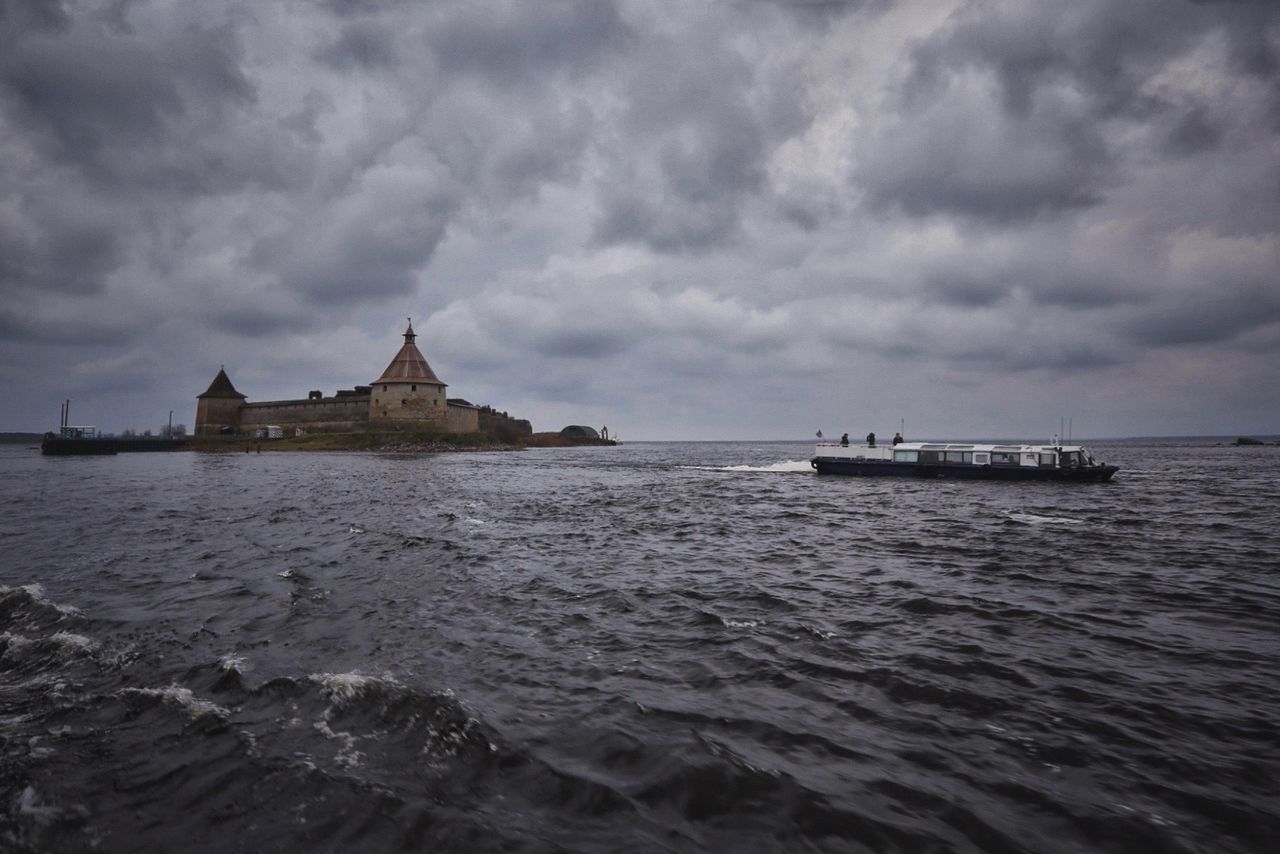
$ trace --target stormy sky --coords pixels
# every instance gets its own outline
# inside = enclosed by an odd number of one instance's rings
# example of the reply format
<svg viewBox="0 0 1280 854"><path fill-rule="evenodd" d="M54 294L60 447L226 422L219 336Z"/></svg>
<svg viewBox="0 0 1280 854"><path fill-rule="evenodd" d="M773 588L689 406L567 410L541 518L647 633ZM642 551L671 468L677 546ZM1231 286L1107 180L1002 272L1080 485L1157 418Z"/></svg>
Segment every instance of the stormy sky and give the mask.
<svg viewBox="0 0 1280 854"><path fill-rule="evenodd" d="M625 439L808 438L816 431L891 434L904 418L909 437L1046 437L1071 417L1076 436L1280 433L1280 2L867 0L306 1L0 0L0 431L52 429L67 397L74 421L115 430L194 422L195 399L222 365L250 400L294 398L371 382L394 356L410 315L422 350L453 395L532 419L536 430L606 424Z"/></svg>

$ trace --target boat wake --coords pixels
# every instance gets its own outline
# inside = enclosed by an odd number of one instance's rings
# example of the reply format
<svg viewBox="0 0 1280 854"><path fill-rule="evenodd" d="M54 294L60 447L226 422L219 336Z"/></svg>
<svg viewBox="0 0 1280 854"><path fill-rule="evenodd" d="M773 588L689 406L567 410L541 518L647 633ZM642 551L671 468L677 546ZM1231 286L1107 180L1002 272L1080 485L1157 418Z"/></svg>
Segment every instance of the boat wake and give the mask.
<svg viewBox="0 0 1280 854"><path fill-rule="evenodd" d="M761 466L743 465L719 466L682 466L678 468L707 471L734 472L758 472L771 473L775 472L794 473L813 473L813 468L807 460L785 461Z"/></svg>

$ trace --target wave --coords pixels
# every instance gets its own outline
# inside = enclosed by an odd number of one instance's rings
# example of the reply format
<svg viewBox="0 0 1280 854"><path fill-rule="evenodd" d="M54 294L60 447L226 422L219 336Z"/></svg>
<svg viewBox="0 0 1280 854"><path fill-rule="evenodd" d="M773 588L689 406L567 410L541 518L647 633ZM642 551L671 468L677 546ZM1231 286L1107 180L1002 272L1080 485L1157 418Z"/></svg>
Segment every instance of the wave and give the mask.
<svg viewBox="0 0 1280 854"><path fill-rule="evenodd" d="M1047 524L1062 524L1075 525L1084 524L1084 520L1058 516L1048 516L1025 512L1006 512L1005 517L1012 521L1030 525Z"/></svg>
<svg viewBox="0 0 1280 854"><path fill-rule="evenodd" d="M210 701L198 698L190 689L174 684L161 688L123 688L116 695L125 699L157 703L180 710L194 720L211 717L224 721L230 717L230 711Z"/></svg>

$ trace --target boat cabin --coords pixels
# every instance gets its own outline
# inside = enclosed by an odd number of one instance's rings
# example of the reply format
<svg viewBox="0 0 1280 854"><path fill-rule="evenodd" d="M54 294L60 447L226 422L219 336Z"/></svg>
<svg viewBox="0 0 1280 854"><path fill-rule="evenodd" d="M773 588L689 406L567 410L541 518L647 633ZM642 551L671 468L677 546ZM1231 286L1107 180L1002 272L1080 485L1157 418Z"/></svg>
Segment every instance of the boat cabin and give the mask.
<svg viewBox="0 0 1280 854"><path fill-rule="evenodd" d="M880 474L914 474L918 476L949 476L994 479L1109 479L1116 467L1099 464L1083 446L986 443L950 443L905 442L894 445L884 446L865 444L818 443L812 463L820 473L875 475Z"/></svg>

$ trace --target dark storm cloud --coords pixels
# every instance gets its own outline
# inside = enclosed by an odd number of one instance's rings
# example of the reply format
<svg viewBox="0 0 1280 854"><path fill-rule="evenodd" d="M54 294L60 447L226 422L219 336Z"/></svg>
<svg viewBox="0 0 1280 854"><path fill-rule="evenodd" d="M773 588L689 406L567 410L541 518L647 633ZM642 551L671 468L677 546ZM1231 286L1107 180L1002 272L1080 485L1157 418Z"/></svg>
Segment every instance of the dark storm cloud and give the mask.
<svg viewBox="0 0 1280 854"><path fill-rule="evenodd" d="M1065 83L1088 98L1082 107L1097 119L1122 114L1146 117L1171 106L1165 97L1145 86L1158 70L1202 44L1204 39L1221 35L1227 42L1232 65L1237 72L1272 80L1280 72L1275 41L1280 20L1280 9L1271 2L1193 6L1150 0L1113 3L1102 0L1083 0L1065 12L1050 5L969 3L952 19L952 25L922 42L912 53L913 73L907 93L909 100L944 83L947 77L966 67L993 72L999 85L1005 110L1020 115L1028 113L1037 99Z"/></svg>
<svg viewBox="0 0 1280 854"><path fill-rule="evenodd" d="M253 255L260 271L269 274L274 272L287 288L325 303L352 303L367 299L409 293L416 283L415 274L432 256L457 205L457 190L446 183L442 186L408 169L385 168L367 172L358 189L308 214L285 235L260 241Z"/></svg>
<svg viewBox="0 0 1280 854"><path fill-rule="evenodd" d="M899 114L863 143L864 157L859 174L877 206L896 206L913 216L947 213L1003 222L1097 205L1116 181L1124 159L1142 156L1124 136L1133 136L1124 123L1148 124L1161 138L1138 138L1182 155L1217 149L1232 119L1214 97L1190 89L1153 85L1153 79L1215 38L1226 39L1236 72L1272 80L1280 6L1176 10L1164 2L1111 3L1094 0L1063 9L1049 5L968 3L958 11L946 27L918 43L911 53L911 70L900 92ZM1001 106L997 116L984 102L990 97ZM1280 100L1274 90L1270 96L1273 111Z"/></svg>
<svg viewBox="0 0 1280 854"><path fill-rule="evenodd" d="M394 66L397 56L394 34L389 26L367 22L355 22L344 25L335 40L314 54L320 62L339 70L347 70L355 68L384 68Z"/></svg>
<svg viewBox="0 0 1280 854"><path fill-rule="evenodd" d="M1222 138L1222 130L1209 114L1208 107L1196 106L1185 111L1174 121L1164 137L1163 147L1166 152L1176 155L1193 155L1213 150L1218 146Z"/></svg>
<svg viewBox="0 0 1280 854"><path fill-rule="evenodd" d="M213 131L213 123L226 119L226 108L252 101L253 89L238 68L233 37L226 31L186 29L159 39L121 32L103 25L90 23L51 35L32 33L25 38L7 39L6 57L0 61L0 90L23 125L44 135L55 157L88 171L93 179L117 183L141 177L143 170L138 158L170 144L172 134L196 128ZM150 170L164 164L150 160Z"/></svg>
<svg viewBox="0 0 1280 854"><path fill-rule="evenodd" d="M754 77L746 58L720 44L707 33L705 49L688 52L662 41L649 45L632 73L640 75L625 88L629 96L621 122L628 144L613 148L609 181L599 187L600 216L594 237L601 243L641 242L660 252L698 251L726 243L736 235L744 202L762 187L765 141L760 116L746 98Z"/></svg>
<svg viewBox="0 0 1280 854"><path fill-rule="evenodd" d="M1104 143L1092 129L1054 111L1010 121L1007 117L994 118L960 95L953 100L941 97L930 109L884 131L869 144L861 161L859 177L875 208L896 207L915 217L949 212L1001 224L1011 224L1032 216L1053 215L1098 204L1113 167Z"/></svg>
<svg viewBox="0 0 1280 854"><path fill-rule="evenodd" d="M70 18L63 4L57 0L48 0L48 2L31 2L31 0L0 0L0 33L7 32L11 34L43 30L48 31L60 29L69 23Z"/></svg>
<svg viewBox="0 0 1280 854"><path fill-rule="evenodd" d="M0 282L13 286L79 294L92 293L101 290L103 278L119 264L123 253L117 222L111 215L111 210L89 205L66 205L64 198L21 198L11 213L0 207Z"/></svg>
<svg viewBox="0 0 1280 854"><path fill-rule="evenodd" d="M0 307L0 343L7 344L13 343L46 345L61 351L108 346L131 340L138 334L131 317L86 319L37 313L21 306Z"/></svg>
<svg viewBox="0 0 1280 854"><path fill-rule="evenodd" d="M613 3L596 0L574 0L549 4L512 2L488 6L463 7L461 11L441 20L440 25L432 29L428 39L444 73L470 73L477 74L499 85L545 85L540 76L549 71L581 73L627 45L631 35Z"/></svg>
<svg viewBox="0 0 1280 854"><path fill-rule="evenodd" d="M1208 344L1228 342L1246 333L1280 322L1280 282L1275 267L1269 267L1233 280L1220 278L1203 283L1201 288L1185 290L1163 304L1158 304L1127 323L1125 332L1141 345L1165 348L1188 344ZM1270 263L1280 260L1274 252L1270 257Z"/></svg>

